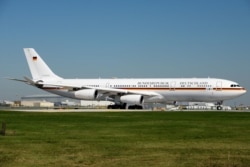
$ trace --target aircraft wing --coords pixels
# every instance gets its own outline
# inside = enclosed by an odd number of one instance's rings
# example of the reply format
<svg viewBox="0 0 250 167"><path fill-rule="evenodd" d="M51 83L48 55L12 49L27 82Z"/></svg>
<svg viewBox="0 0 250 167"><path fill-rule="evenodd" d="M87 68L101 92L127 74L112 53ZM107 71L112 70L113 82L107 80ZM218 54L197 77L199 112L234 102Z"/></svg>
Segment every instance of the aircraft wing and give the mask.
<svg viewBox="0 0 250 167"><path fill-rule="evenodd" d="M113 88L99 87L82 86L81 86L74 84L68 84L54 83L44 82L43 85L46 86L56 86L64 88L69 88L86 89L94 89L99 91L100 93L109 95L126 94L136 94L146 96L158 96L159 94L155 92L143 91L138 91L122 89L116 88L118 89Z"/></svg>
<svg viewBox="0 0 250 167"><path fill-rule="evenodd" d="M156 96L160 94L154 93L156 92L140 91L136 91L123 89L105 88L100 87L96 88L95 87L91 88L93 87L89 87L87 88L94 89L95 89L99 91L104 93L115 94L119 93L128 94L136 94L146 96Z"/></svg>

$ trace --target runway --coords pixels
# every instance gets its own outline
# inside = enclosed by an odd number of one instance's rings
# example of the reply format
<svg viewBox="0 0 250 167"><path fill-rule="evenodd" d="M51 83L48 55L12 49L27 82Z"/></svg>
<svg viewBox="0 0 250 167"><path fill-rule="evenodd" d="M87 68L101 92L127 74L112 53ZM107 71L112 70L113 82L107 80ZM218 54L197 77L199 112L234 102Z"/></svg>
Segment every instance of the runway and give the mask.
<svg viewBox="0 0 250 167"><path fill-rule="evenodd" d="M250 110L173 110L138 110L120 109L81 109L83 108L77 109L61 109L43 108L0 108L0 111L10 111L27 112L45 112L49 113L49 112L53 113L64 112L90 112L88 113L95 112L250 112Z"/></svg>

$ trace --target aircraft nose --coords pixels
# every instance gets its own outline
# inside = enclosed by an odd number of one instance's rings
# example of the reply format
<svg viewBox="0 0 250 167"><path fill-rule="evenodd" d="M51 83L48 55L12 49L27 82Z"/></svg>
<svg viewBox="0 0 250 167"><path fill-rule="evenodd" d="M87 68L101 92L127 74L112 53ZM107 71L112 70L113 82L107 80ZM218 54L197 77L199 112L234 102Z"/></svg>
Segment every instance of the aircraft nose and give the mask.
<svg viewBox="0 0 250 167"><path fill-rule="evenodd" d="M244 94L248 91L243 87L242 87L241 91L242 89L242 94Z"/></svg>

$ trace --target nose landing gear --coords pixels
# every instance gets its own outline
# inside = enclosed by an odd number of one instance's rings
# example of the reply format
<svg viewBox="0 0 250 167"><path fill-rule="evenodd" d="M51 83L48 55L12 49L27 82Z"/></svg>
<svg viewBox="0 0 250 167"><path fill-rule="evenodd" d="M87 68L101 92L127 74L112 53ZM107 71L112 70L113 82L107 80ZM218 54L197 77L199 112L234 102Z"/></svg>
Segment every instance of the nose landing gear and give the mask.
<svg viewBox="0 0 250 167"><path fill-rule="evenodd" d="M222 106L218 105L220 106L217 106L217 110L222 110Z"/></svg>
<svg viewBox="0 0 250 167"><path fill-rule="evenodd" d="M217 101L216 107L217 105L217 110L222 110L224 108L222 107L223 101L219 101L218 103Z"/></svg>

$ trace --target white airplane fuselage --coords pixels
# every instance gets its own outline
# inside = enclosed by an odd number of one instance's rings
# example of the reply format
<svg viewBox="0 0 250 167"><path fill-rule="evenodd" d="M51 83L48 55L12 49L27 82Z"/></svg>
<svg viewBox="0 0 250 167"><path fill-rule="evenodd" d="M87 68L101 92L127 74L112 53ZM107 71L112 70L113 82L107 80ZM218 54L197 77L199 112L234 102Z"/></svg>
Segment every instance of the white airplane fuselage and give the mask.
<svg viewBox="0 0 250 167"><path fill-rule="evenodd" d="M145 97L144 100L145 103L156 103L154 102L163 103L169 103L177 101L180 102L200 102L198 101L207 102L216 102L233 99L242 95L247 92L244 88L239 86L236 82L231 81L222 79L210 78L198 78L168 79L164 79L158 78L160 79L64 79L55 81L55 82L64 85L70 85L72 84L82 86L88 86L94 88L102 88L119 89L144 93L154 92L157 95L152 97ZM66 96L72 98L83 99L75 96L75 91L68 89L63 88L65 87L52 86L52 87L48 85L43 87L42 89L52 93L57 94L62 96ZM84 99L87 100L92 100L90 99Z"/></svg>

